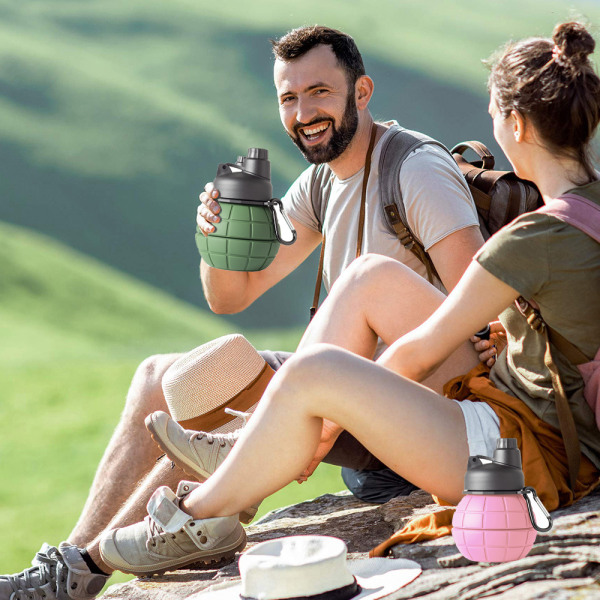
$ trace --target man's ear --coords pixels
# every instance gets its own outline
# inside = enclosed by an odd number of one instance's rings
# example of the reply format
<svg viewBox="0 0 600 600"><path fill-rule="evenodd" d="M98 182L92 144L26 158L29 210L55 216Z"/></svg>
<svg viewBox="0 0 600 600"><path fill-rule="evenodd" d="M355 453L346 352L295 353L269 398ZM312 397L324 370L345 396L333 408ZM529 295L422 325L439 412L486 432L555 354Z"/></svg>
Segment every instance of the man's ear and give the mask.
<svg viewBox="0 0 600 600"><path fill-rule="evenodd" d="M355 84L355 96L357 108L358 110L362 110L366 109L374 91L374 82L369 76L363 75L358 78Z"/></svg>

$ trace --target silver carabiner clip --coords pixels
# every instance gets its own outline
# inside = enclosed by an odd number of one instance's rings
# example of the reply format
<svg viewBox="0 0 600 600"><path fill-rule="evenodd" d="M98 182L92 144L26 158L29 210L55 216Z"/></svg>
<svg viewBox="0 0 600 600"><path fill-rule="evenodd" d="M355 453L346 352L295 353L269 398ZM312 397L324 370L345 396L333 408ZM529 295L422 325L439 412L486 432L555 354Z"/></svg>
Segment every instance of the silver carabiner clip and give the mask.
<svg viewBox="0 0 600 600"><path fill-rule="evenodd" d="M532 525L538 532L548 532L553 526L552 518L537 495L535 489L531 487L525 487L519 492L523 495L526 502ZM539 518L541 512L542 519L546 520L546 525L539 525L537 518ZM534 516L534 506L538 508L537 512L539 517Z"/></svg>
<svg viewBox="0 0 600 600"><path fill-rule="evenodd" d="M296 242L297 234L290 221L283 209L283 206L280 200L276 199L272 199L268 204L271 208L273 212L275 231L277 239L281 244L290 245ZM285 223L292 238L283 238L281 235L281 220Z"/></svg>

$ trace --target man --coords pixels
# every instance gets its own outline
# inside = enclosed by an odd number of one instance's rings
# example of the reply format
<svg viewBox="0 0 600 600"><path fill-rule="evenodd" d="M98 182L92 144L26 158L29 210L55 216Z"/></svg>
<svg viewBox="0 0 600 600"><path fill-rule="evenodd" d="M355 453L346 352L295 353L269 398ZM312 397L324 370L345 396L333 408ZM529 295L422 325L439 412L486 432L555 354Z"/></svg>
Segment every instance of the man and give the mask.
<svg viewBox="0 0 600 600"><path fill-rule="evenodd" d="M274 76L281 120L287 133L310 163L327 163L334 176L323 228L327 241L324 259L324 279L327 290L355 257L363 174L373 123L368 107L374 88L373 81L366 75L360 54L350 36L327 28L315 26L294 30L273 43L275 58ZM103 581L101 568L109 572L98 551L98 540L103 531L143 520L148 496L161 484L175 488L180 479L185 479L184 473L163 460L152 468L159 454L143 425L145 416L154 411L167 409L160 383L164 372L180 355L152 356L141 364L134 377L123 414L101 462L81 516L66 545L56 548L43 547L36 557L35 567L15 576L0 578L0 600L8 599L14 590L40 590L53 599L61 585L70 598L92 598ZM473 201L461 174L449 155L431 144L417 150L403 162L399 180L411 229L423 243L441 277L436 286L452 290L482 242ZM320 243L322 239L311 202L311 169L302 173L282 200L297 233L297 241L292 246L282 246L272 265L260 272L223 271L201 264L203 290L212 311L222 314L238 313L299 266ZM376 123L371 172L367 182L366 207L361 253L385 254L406 264L423 276L426 268L385 227L379 206L379 182L378 163L382 142L396 124ZM218 192L209 183L200 197L197 222L204 235L210 235L219 220ZM350 436L342 434L324 460L343 465L345 455L361 445ZM270 365L277 369L286 356L271 352ZM348 465L380 469L385 467L373 457L368 463Z"/></svg>

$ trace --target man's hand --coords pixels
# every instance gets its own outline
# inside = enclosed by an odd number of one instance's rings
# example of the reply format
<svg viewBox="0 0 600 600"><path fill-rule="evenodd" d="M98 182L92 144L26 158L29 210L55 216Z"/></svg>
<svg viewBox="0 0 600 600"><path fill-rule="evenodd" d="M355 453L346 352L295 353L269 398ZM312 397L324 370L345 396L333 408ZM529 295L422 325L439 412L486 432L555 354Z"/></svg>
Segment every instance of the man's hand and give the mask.
<svg viewBox="0 0 600 600"><path fill-rule="evenodd" d="M309 478L320 463L329 452L344 429L329 420L323 419L323 425L320 443L313 459L307 468L297 480L301 484Z"/></svg>
<svg viewBox="0 0 600 600"><path fill-rule="evenodd" d="M201 232L206 236L215 231L213 223L217 223L221 220L218 214L221 211L219 203L215 200L220 196L218 190L214 188L214 184L210 182L205 185L204 191L199 196L200 204L197 210L197 224Z"/></svg>
<svg viewBox="0 0 600 600"><path fill-rule="evenodd" d="M499 353L503 350L506 345L506 332L500 321L495 321L490 324L490 340L481 339L476 336L472 336L469 340L474 344L474 348L479 354L479 359L489 367L493 366Z"/></svg>

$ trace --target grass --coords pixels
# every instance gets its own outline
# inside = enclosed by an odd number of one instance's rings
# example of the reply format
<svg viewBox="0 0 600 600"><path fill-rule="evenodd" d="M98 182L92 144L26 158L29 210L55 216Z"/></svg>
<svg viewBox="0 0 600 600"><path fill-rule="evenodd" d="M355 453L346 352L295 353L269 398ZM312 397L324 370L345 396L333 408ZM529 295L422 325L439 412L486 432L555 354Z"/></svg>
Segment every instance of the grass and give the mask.
<svg viewBox="0 0 600 600"><path fill-rule="evenodd" d="M231 331L231 325L78 253L53 240L18 227L0 224L0 340L0 387L2 394L0 413L0 529L5 532L0 549L0 573L10 573L26 568L43 540L56 545L68 536L82 507L99 460L117 422L133 374L140 361L150 353L185 350ZM260 513L343 488L338 468L323 466L305 485L291 484L264 502ZM293 350L302 330L251 330L246 335L257 346ZM128 579L119 575L116 582Z"/></svg>

